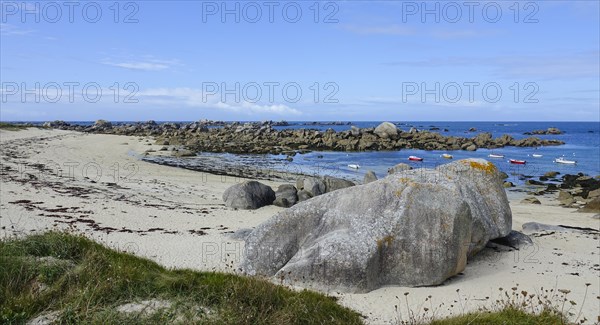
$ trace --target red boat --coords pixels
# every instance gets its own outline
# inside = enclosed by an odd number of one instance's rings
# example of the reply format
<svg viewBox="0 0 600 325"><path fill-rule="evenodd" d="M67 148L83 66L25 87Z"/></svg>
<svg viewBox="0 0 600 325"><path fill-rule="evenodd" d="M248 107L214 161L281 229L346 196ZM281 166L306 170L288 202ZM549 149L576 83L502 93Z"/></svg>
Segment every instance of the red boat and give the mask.
<svg viewBox="0 0 600 325"><path fill-rule="evenodd" d="M410 156L409 155L408 160L413 161L423 161L423 158L422 158L415 156Z"/></svg>
<svg viewBox="0 0 600 325"><path fill-rule="evenodd" d="M515 164L524 165L526 164L526 161L525 160L509 159L509 161L511 164Z"/></svg>

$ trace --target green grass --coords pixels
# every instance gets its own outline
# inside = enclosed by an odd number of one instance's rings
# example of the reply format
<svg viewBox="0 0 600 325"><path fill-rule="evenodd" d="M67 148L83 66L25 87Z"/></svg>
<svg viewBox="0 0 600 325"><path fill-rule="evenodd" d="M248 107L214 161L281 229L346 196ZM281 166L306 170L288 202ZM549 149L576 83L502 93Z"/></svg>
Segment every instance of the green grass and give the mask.
<svg viewBox="0 0 600 325"><path fill-rule="evenodd" d="M60 232L51 232L24 238L0 241L0 324L22 324L42 314L58 310L58 323L67 324L178 324L362 324L362 316L356 312L338 305L334 298L310 291L293 291L260 279L213 272L199 272L188 270L168 270L151 261L128 254L112 250L83 237ZM532 324L566 324L564 317L547 299L540 299L541 312L534 314L528 312L535 295L520 295L515 287L510 295L504 291L506 298L498 303L494 310L483 310L449 318L424 321L419 321L415 318L401 324L457 325L462 324ZM116 309L121 305L152 299L171 302L170 307L159 309L153 313L122 313Z"/></svg>
<svg viewBox="0 0 600 325"><path fill-rule="evenodd" d="M75 236L64 233L52 232L25 238L0 241L0 324L21 324L45 312L60 311L58 322L70 324L80 323L101 324L162 324L167 323L240 324L362 324L362 318L358 313L337 304L334 298L307 290L296 292L260 279L213 272L197 272L189 270L168 270L151 261L109 249L80 236ZM116 311L117 306L148 299L159 299L171 302L171 307L159 310L152 314L127 314Z"/></svg>
<svg viewBox="0 0 600 325"><path fill-rule="evenodd" d="M504 325L505 324L532 325L559 325L566 324L564 319L554 312L546 310L537 315L534 315L527 313L520 309L508 307L500 311L494 312L486 312L482 311L445 319L436 320L428 324L431 325L453 325L476 324Z"/></svg>
<svg viewBox="0 0 600 325"><path fill-rule="evenodd" d="M4 130L15 131L26 129L27 127L23 125L16 124L4 122L0 122L0 129Z"/></svg>

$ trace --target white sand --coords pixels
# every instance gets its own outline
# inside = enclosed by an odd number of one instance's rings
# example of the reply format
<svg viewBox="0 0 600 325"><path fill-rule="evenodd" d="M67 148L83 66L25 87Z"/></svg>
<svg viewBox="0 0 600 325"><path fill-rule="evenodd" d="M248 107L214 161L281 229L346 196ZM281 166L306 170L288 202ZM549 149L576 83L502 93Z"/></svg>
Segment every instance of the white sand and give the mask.
<svg viewBox="0 0 600 325"><path fill-rule="evenodd" d="M52 130L29 129L24 131L0 131L2 174L0 186L0 237L22 235L59 228L84 234L111 247L151 259L167 267L227 271L237 268L244 243L230 239L228 232L256 226L282 209L271 205L254 211L235 210L225 207L221 198L223 191L241 179L220 176L142 162L135 155L150 149L158 150L161 146L151 145L152 139L107 135L94 135ZM577 316L580 306L588 324L597 321L600 314L600 244L597 237L576 232L568 232L533 238L535 245L527 250L507 252L486 250L470 261L463 274L452 279L442 286L421 288L387 287L365 294L340 294L340 302L363 313L370 323L379 324L408 320L407 304L417 315L427 306L429 315L443 316L493 305L486 297L497 299L500 287L508 290L515 286L530 293L539 292L541 287L572 290L568 297L578 303L571 310ZM542 198L542 205L521 204L517 198L511 200L514 229L520 230L523 223L533 221L550 224L562 224L600 229L600 220L591 219L591 214L575 213L573 209L560 208L551 198ZM41 163L49 167L58 164L63 172L40 172L25 163ZM585 303L582 307L586 283L590 283ZM432 304L422 304L428 295L432 295ZM109 227L117 229L109 233L97 227ZM79 209L47 211L73 206ZM202 229L207 235L191 234ZM276 188L277 183L262 181ZM94 191L86 194L80 191L87 189ZM122 228L133 232L119 232ZM31 173L38 179L29 179ZM30 202L14 203L24 199ZM161 230L147 231L153 227ZM119 177L114 178L117 168ZM97 224L95 230L90 222Z"/></svg>

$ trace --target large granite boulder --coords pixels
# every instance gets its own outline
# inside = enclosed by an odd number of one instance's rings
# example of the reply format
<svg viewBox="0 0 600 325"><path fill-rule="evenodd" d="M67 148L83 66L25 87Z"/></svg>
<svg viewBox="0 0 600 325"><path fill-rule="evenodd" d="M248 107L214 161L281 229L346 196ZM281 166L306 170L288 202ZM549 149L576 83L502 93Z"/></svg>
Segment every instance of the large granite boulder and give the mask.
<svg viewBox="0 0 600 325"><path fill-rule="evenodd" d="M225 201L225 205L229 207L241 209L256 209L273 203L276 197L274 192L271 187L256 181L245 181L245 182L233 185L226 190L223 195L223 200Z"/></svg>
<svg viewBox="0 0 600 325"><path fill-rule="evenodd" d="M241 267L249 275L273 276L290 284L309 286L316 289L352 292L367 292L386 285L417 286L437 285L464 270L468 257L478 252L492 239L507 236L511 231L512 217L508 201L495 165L481 159L460 160L434 169L406 170L367 184L334 191L311 199L279 213L256 228L248 235Z"/></svg>
<svg viewBox="0 0 600 325"><path fill-rule="evenodd" d="M397 137L398 133L398 131L397 127L393 124L389 122L383 122L377 126L373 132L378 136L385 139Z"/></svg>

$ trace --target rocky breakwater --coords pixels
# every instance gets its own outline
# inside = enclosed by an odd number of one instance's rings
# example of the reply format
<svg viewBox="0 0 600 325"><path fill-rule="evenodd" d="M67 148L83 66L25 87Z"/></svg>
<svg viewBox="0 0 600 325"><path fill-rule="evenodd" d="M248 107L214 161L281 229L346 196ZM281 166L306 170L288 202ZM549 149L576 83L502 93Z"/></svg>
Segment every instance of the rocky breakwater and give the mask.
<svg viewBox="0 0 600 325"><path fill-rule="evenodd" d="M385 122L375 128L358 128L353 126L350 130L337 132L331 128L325 131L309 129L288 129L278 130L273 127L278 123L270 121L265 122L216 124L220 127L213 127L215 122L203 121L188 123L158 123L151 121L140 123L114 125L101 120L90 126L70 125L62 121L48 122L44 126L86 132L146 136L155 136L157 144L184 146L188 149L197 152L214 152L272 154L294 154L298 152L314 150L321 151L368 151L410 149L437 150L468 150L472 151L482 148L492 149L506 146L531 147L561 145L565 142L533 137L518 140L506 134L494 139L490 133L482 133L472 138L448 136L444 136L436 132L412 130L403 131L391 123Z"/></svg>
<svg viewBox="0 0 600 325"><path fill-rule="evenodd" d="M367 184L338 190L312 198L283 211L257 227L246 237L246 246L241 267L246 274L272 277L290 284L302 285L318 289L351 292L367 292L386 285L415 286L437 285L464 270L468 259L482 249L490 240L508 235L511 231L512 215L499 173L493 164L480 158L458 161L431 169L403 170Z"/></svg>

